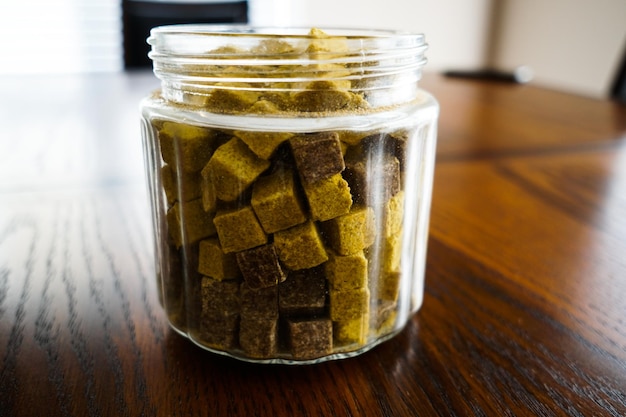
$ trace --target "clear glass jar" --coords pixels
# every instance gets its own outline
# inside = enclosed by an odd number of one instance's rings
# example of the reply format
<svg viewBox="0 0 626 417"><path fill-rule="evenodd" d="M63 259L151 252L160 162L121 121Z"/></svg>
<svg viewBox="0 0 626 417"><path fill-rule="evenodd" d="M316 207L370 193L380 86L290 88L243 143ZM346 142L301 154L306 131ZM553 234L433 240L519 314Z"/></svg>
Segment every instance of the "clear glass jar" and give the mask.
<svg viewBox="0 0 626 417"><path fill-rule="evenodd" d="M432 96L418 88L426 46L423 35L371 30L257 28L242 26L178 25L154 28L149 39L155 75L161 80L161 89L142 102L143 137L156 243L156 267L162 304L173 328L207 350L254 362L301 364L357 356L398 333L421 304L439 106Z"/></svg>

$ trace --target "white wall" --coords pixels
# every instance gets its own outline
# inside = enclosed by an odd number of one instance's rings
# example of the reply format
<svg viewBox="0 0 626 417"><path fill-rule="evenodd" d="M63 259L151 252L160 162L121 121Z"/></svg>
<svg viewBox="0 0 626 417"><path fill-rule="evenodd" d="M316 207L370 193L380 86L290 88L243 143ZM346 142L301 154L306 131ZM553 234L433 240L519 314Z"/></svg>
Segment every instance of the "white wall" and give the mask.
<svg viewBox="0 0 626 417"><path fill-rule="evenodd" d="M429 60L426 70L435 71L451 68L477 68L483 65L487 53L491 4L493 0L300 0L251 0L251 8L250 19L254 24L286 26L353 27L407 30L424 33L430 46L427 56Z"/></svg>
<svg viewBox="0 0 626 417"><path fill-rule="evenodd" d="M561 90L597 97L607 97L621 58L626 48L626 0L499 0L498 8L497 29L499 35L493 53L493 61L496 66L503 68L510 68L523 64L531 66L535 74L534 83Z"/></svg>

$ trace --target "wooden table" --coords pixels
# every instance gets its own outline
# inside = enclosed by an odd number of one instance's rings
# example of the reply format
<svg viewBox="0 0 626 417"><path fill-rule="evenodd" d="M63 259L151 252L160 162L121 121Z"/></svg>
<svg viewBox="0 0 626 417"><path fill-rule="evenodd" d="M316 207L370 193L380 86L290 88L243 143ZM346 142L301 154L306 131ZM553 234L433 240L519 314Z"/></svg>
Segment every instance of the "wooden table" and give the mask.
<svg viewBox="0 0 626 417"><path fill-rule="evenodd" d="M144 182L137 109L138 101L157 85L151 73L4 79L0 85L0 416L487 416L520 415L626 416L626 106L554 92L535 87L448 79L429 74L422 84L441 101L441 113L424 305L399 336L357 358L309 366L264 366L240 362L205 352L169 329L156 297L149 213Z"/></svg>

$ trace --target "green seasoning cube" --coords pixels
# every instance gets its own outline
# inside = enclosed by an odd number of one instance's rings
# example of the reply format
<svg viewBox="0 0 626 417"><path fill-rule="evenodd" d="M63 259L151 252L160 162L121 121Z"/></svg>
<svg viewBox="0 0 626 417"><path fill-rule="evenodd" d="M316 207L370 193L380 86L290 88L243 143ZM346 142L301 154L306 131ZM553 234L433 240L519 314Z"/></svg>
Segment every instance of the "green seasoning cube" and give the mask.
<svg viewBox="0 0 626 417"><path fill-rule="evenodd" d="M203 176L213 183L217 198L226 201L235 201L243 191L255 181L258 176L270 166L270 162L262 159L257 156L239 139L235 137L217 149L202 172Z"/></svg>
<svg viewBox="0 0 626 417"><path fill-rule="evenodd" d="M382 261L381 265L384 272L398 271L400 269L402 245L402 233L398 233L386 238L383 243L382 254Z"/></svg>
<svg viewBox="0 0 626 417"><path fill-rule="evenodd" d="M267 238L251 207L247 206L239 209L222 211L218 211L214 218L214 222L220 242L225 253L241 251L265 244L267 242Z"/></svg>
<svg viewBox="0 0 626 417"><path fill-rule="evenodd" d="M274 238L274 244L278 252L279 258L289 269L296 270L310 268L321 264L328 259L327 254L314 223L309 221L301 225L298 225L286 230L275 233Z"/></svg>
<svg viewBox="0 0 626 417"><path fill-rule="evenodd" d="M370 294L368 288L360 288L362 289L355 290L339 291L331 289L330 292L330 318L334 321L342 321L360 318L369 314L369 306Z"/></svg>
<svg viewBox="0 0 626 417"><path fill-rule="evenodd" d="M170 234L176 246L179 247L184 244L190 244L195 243L202 239L215 235L216 229L213 220L213 215L207 213L203 210L201 198L192 201L182 203L178 202L167 212L167 218Z"/></svg>
<svg viewBox="0 0 626 417"><path fill-rule="evenodd" d="M331 255L329 261L324 264L327 278L331 288L339 291L352 290L366 288L368 276L368 262L362 252L353 255L343 256Z"/></svg>
<svg viewBox="0 0 626 417"><path fill-rule="evenodd" d="M231 253L224 253L217 237L200 241L199 248L199 261L198 272L203 275L219 280L236 278L240 276L239 268L236 261L235 254Z"/></svg>
<svg viewBox="0 0 626 417"><path fill-rule="evenodd" d="M329 178L318 181L313 184L302 184L309 204L312 219L323 221L348 213L352 205L352 198L348 184L342 177L340 173Z"/></svg>
<svg viewBox="0 0 626 417"><path fill-rule="evenodd" d="M293 135L293 133L283 132L269 132L247 131L235 131L234 134L238 137L259 157L263 159L269 159L280 144L284 142Z"/></svg>
<svg viewBox="0 0 626 417"><path fill-rule="evenodd" d="M191 172L198 172L203 168L211 156L214 150L214 146L215 132L207 128L184 124L166 121L158 132L158 137L160 144L162 157L165 162L173 166L179 166L182 171Z"/></svg>
<svg viewBox="0 0 626 417"><path fill-rule="evenodd" d="M374 243L375 236L374 215L374 210L368 207L356 209L346 214L327 221L323 223L322 229L332 249L342 255L348 255L360 252Z"/></svg>
<svg viewBox="0 0 626 417"><path fill-rule="evenodd" d="M332 351L332 324L330 320L326 319L290 319L288 322L289 344L293 358L301 360L312 359L330 354Z"/></svg>
<svg viewBox="0 0 626 417"><path fill-rule="evenodd" d="M253 187L251 202L253 208L258 218L266 233L270 234L296 225L304 222L307 218L297 195L293 172L280 170L270 176L259 178Z"/></svg>
<svg viewBox="0 0 626 417"><path fill-rule="evenodd" d="M395 302L398 300L401 277L401 273L399 271L383 272L379 278L378 285L377 296L379 300Z"/></svg>

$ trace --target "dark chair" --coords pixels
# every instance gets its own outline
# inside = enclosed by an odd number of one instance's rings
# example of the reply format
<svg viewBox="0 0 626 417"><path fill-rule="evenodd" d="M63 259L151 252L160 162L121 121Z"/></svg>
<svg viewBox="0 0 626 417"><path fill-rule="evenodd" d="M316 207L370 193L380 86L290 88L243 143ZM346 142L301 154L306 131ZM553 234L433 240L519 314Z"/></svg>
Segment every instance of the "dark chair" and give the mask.
<svg viewBox="0 0 626 417"><path fill-rule="evenodd" d="M626 47L622 56L621 63L615 76L611 90L610 94L612 99L625 103L626 103Z"/></svg>
<svg viewBox="0 0 626 417"><path fill-rule="evenodd" d="M194 23L248 23L248 6L247 1L228 1L220 2L208 1L204 2L200 1L191 2L172 0L166 1L122 0L124 65L126 69L151 67L151 62L147 55L151 47L146 42L152 27L171 24Z"/></svg>

